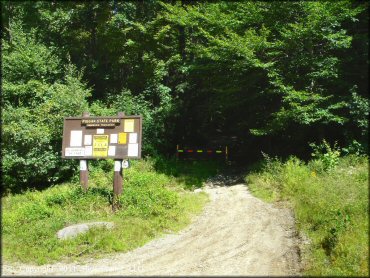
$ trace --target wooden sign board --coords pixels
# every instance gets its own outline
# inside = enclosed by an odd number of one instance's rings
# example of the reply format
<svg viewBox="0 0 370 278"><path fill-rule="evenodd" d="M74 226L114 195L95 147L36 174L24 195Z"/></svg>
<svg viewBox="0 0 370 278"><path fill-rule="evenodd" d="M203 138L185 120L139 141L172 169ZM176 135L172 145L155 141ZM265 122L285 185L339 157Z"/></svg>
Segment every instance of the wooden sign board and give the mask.
<svg viewBox="0 0 370 278"><path fill-rule="evenodd" d="M142 128L142 118L139 114L134 116L95 117L69 117L64 119L62 151L62 157L65 159L110 159L141 158Z"/></svg>

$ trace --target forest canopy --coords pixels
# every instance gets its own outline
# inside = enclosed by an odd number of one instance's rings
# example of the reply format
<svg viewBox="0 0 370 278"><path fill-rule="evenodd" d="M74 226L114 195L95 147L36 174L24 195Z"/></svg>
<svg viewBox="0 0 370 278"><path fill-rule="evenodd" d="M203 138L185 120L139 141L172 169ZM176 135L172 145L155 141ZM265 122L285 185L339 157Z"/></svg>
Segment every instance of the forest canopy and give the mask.
<svg viewBox="0 0 370 278"><path fill-rule="evenodd" d="M2 1L2 156L4 182L8 188L26 185L37 186L67 179L73 170L73 162L61 160L62 125L64 117L81 115L84 110L93 115L114 115L123 110L127 115L142 114L144 122L144 155L173 155L176 145L229 145L231 158L247 161L255 160L264 152L274 155L286 156L292 154L305 158L310 154L309 143L325 139L332 144L335 140L342 146L357 146L357 150L367 152L369 102L368 83L368 1L236 1L204 2L188 1Z"/></svg>

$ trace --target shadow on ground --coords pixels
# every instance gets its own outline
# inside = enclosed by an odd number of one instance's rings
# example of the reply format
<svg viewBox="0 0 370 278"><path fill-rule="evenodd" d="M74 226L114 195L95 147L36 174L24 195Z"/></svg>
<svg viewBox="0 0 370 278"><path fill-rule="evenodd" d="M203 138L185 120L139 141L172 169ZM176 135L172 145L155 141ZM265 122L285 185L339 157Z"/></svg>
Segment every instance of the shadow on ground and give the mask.
<svg viewBox="0 0 370 278"><path fill-rule="evenodd" d="M204 183L211 182L216 185L232 185L243 182L243 175L246 171L245 167L239 166L232 164L228 164L223 161L215 160L188 160L164 159L156 159L155 166L155 170L158 172L175 177L179 182L184 184L186 189L193 189L202 187Z"/></svg>

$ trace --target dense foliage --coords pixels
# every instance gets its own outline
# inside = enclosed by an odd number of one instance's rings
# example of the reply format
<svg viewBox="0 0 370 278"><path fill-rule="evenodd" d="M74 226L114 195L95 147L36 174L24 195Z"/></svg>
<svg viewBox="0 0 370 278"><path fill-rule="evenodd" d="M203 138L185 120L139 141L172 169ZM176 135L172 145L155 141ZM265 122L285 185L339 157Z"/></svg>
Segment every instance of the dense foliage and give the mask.
<svg viewBox="0 0 370 278"><path fill-rule="evenodd" d="M2 155L3 161L4 181L7 186L11 187L17 184L28 183L30 186L54 182L67 172L71 164L60 160L60 153L63 124L63 116L82 113L88 106L86 98L90 93L85 87L80 75L74 66L70 64L62 64L52 48L51 49L36 41L34 29L28 35L23 31L19 22L14 22L12 29L12 41L3 41L3 126L3 151Z"/></svg>
<svg viewBox="0 0 370 278"><path fill-rule="evenodd" d="M271 154L287 155L292 153L303 157L309 154L308 144L325 138L330 142L337 140L341 146L359 144L366 152L368 131L368 2L347 1L294 1L290 2L270 1L215 2L157 1L24 1L2 1L2 13L3 129L3 170L6 187L23 186L38 186L69 177L73 163L63 162L60 157L61 145L62 117L75 116L87 110L94 115L115 115L119 110L129 114L142 114L144 118L144 154L172 154L176 144L229 144L232 158L256 159L262 150Z"/></svg>

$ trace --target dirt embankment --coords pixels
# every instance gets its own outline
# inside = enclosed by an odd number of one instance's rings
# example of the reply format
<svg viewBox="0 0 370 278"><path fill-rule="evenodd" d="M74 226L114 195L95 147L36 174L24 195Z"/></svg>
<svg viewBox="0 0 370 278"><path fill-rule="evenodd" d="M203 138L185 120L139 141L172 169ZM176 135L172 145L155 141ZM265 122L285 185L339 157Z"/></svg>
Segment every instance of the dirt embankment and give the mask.
<svg viewBox="0 0 370 278"><path fill-rule="evenodd" d="M195 219L193 223L178 234L166 235L130 252L117 254L101 259L90 259L78 264L74 263L70 264L60 263L42 266L20 265L3 265L3 275L64 275L102 275L106 276L115 275L246 275L299 275L300 269L299 247L294 227L294 220L290 211L267 204L252 196L244 184L240 184L229 186L215 186L211 185L206 186L204 190L210 195L211 200L201 215Z"/></svg>

